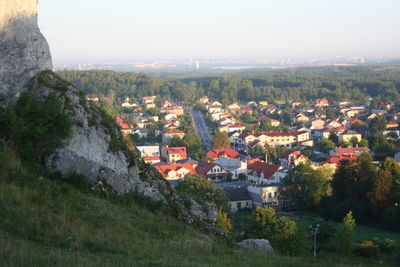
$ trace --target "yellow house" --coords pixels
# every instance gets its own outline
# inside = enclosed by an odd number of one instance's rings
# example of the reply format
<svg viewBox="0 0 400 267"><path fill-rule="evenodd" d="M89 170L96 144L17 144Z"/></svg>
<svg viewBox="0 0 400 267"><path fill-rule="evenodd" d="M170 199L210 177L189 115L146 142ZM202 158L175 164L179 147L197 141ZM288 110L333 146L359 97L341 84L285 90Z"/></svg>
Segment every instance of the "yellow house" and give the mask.
<svg viewBox="0 0 400 267"><path fill-rule="evenodd" d="M348 133L343 133L339 135L339 142L343 141L346 142L350 142L353 138L357 138L357 142L360 142L362 138L362 135L358 133L354 132L346 132Z"/></svg>

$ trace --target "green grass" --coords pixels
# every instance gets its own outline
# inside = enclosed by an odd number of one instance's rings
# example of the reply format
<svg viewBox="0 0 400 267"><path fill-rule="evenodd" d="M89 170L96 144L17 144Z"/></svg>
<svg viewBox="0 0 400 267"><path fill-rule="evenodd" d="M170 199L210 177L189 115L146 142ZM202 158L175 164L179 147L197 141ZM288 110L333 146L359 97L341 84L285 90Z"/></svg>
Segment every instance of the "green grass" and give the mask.
<svg viewBox="0 0 400 267"><path fill-rule="evenodd" d="M160 212L152 212L132 202L121 202L115 199L105 199L89 193L84 193L64 182L29 175L30 179L14 177L16 181L2 178L0 174L0 261L3 266L196 266L350 266L376 266L364 259L315 259L311 257L291 258L238 249L228 242L188 226L174 218Z"/></svg>

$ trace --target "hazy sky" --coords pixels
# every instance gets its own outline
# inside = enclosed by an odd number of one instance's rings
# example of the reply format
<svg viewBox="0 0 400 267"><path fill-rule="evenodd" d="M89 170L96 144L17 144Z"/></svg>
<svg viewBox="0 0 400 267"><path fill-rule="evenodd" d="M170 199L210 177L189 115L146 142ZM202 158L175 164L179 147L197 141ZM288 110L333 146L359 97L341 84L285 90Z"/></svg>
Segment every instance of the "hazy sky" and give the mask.
<svg viewBox="0 0 400 267"><path fill-rule="evenodd" d="M352 55L354 49L359 56L400 56L400 0L140 0L40 0L39 24L51 47L53 58L56 62L69 60L74 61L130 61L142 59L163 59L197 57L205 58L242 57L266 57L264 58Z"/></svg>

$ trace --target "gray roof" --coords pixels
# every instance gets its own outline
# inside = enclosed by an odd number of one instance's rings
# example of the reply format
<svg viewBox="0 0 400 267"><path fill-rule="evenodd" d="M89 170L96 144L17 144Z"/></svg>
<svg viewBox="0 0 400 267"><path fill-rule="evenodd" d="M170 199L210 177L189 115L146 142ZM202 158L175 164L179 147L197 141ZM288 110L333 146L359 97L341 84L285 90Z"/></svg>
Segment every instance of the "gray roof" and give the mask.
<svg viewBox="0 0 400 267"><path fill-rule="evenodd" d="M234 188L226 188L224 189L229 200L230 201L239 201L248 200L252 200L252 199L246 187L238 187Z"/></svg>

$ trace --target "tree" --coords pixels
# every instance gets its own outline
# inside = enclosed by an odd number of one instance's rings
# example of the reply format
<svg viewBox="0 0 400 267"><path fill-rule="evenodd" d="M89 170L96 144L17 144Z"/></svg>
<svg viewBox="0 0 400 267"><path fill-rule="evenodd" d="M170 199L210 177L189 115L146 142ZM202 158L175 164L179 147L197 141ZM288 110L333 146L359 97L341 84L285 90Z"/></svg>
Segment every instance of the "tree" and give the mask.
<svg viewBox="0 0 400 267"><path fill-rule="evenodd" d="M339 139L337 133L335 132L331 132L328 139L334 143L337 144L339 143Z"/></svg>
<svg viewBox="0 0 400 267"><path fill-rule="evenodd" d="M219 208L217 211L216 222L216 227L220 228L222 230L226 233L230 233L233 229L233 226L231 220L228 215L228 213L223 211Z"/></svg>
<svg viewBox="0 0 400 267"><path fill-rule="evenodd" d="M333 219L338 219L351 209L356 218L361 221L367 219L371 210L371 198L375 182L377 169L373 164L371 156L368 154L364 153L355 160L351 161L347 160L342 160L339 165L334 175L331 183L332 189L332 200L330 214Z"/></svg>
<svg viewBox="0 0 400 267"><path fill-rule="evenodd" d="M263 131L271 131L272 127L271 125L271 121L268 119L262 119L260 122L260 130Z"/></svg>
<svg viewBox="0 0 400 267"><path fill-rule="evenodd" d="M336 240L336 248L339 253L343 255L348 256L351 254L353 248L354 242L354 235L353 230L356 225L355 219L354 219L351 211L349 211L343 220L343 224L342 225L337 233Z"/></svg>
<svg viewBox="0 0 400 267"><path fill-rule="evenodd" d="M253 221L252 230L256 237L261 238L263 238L268 237L268 238L274 234L274 227L276 223L275 209L274 208L266 207L256 207L253 211L252 216L253 214Z"/></svg>
<svg viewBox="0 0 400 267"><path fill-rule="evenodd" d="M385 130L387 122L385 117L383 116L378 116L371 120L371 121L369 126L371 130L375 133L381 132Z"/></svg>
<svg viewBox="0 0 400 267"><path fill-rule="evenodd" d="M64 111L62 102L53 93L41 100L37 99L27 93L23 93L14 105L5 110L4 115L0 117L0 139L7 139L11 141L23 160L40 162L55 149L61 146L66 138L71 132L71 128L73 123L68 113Z"/></svg>
<svg viewBox="0 0 400 267"><path fill-rule="evenodd" d="M215 136L213 140L213 148L216 149L226 149L230 148L231 144L228 135L224 132L220 132L218 131Z"/></svg>
<svg viewBox="0 0 400 267"><path fill-rule="evenodd" d="M322 198L331 195L330 180L332 176L332 172L327 169L314 170L310 164L300 164L292 169L287 176L282 179L281 184L281 195L300 207L305 210L315 210L318 206Z"/></svg>
<svg viewBox="0 0 400 267"><path fill-rule="evenodd" d="M176 189L181 195L194 198L195 200L209 202L213 204L217 207L222 209L224 211L229 211L229 206L225 191L220 187L214 184L214 183L199 175L187 175L183 181L179 183Z"/></svg>
<svg viewBox="0 0 400 267"><path fill-rule="evenodd" d="M267 238L271 243L274 249L285 255L295 256L303 253L308 248L308 242L305 233L298 228L295 222L286 217L277 217L275 209L268 207L256 207L253 212L253 220L252 231L256 237L263 238Z"/></svg>
<svg viewBox="0 0 400 267"><path fill-rule="evenodd" d="M317 146L317 149L322 152L327 153L331 150L335 148L336 147L335 143L328 139L322 139Z"/></svg>
<svg viewBox="0 0 400 267"><path fill-rule="evenodd" d="M374 209L377 216L379 216L386 208L393 207L397 200L397 194L398 194L396 186L400 178L400 168L397 164L393 158L387 157L382 166L378 171L374 186L373 195L373 199Z"/></svg>
<svg viewBox="0 0 400 267"><path fill-rule="evenodd" d="M360 146L358 147L369 147L369 145L368 140L364 139L361 139L361 140L358 145Z"/></svg>

